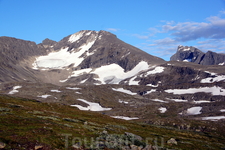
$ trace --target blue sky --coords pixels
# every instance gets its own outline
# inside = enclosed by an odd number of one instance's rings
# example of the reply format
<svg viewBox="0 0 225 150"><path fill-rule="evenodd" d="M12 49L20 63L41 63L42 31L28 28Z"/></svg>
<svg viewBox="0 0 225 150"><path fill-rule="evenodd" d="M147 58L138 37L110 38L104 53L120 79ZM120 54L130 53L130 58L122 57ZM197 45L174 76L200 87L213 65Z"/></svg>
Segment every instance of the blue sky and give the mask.
<svg viewBox="0 0 225 150"><path fill-rule="evenodd" d="M194 46L204 51L210 50L216 52L225 53L225 0L93 0L20 0L0 0L0 36L8 36L40 43L46 38L58 41L67 36L81 30L106 30L115 34L122 40L143 50L150 54L169 60L170 56L176 52L178 45Z"/></svg>

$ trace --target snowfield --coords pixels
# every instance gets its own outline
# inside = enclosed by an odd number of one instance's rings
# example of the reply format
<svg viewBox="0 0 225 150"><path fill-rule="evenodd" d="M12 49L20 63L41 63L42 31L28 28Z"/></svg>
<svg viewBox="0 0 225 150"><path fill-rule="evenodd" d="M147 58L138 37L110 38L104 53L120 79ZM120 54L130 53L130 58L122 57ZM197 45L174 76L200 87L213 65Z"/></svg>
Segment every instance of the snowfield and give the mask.
<svg viewBox="0 0 225 150"><path fill-rule="evenodd" d="M131 70L127 72L125 72L123 68L117 64L113 64L102 66L98 68L97 68L93 71L91 73L98 75L98 78L94 78L99 81L103 84L107 84L108 83L113 84L117 84L121 81L125 79L129 78L136 75L137 74L142 71L149 69L149 66L147 62L143 61L141 61Z"/></svg>
<svg viewBox="0 0 225 150"><path fill-rule="evenodd" d="M89 102L83 99L76 99L83 102L89 105L90 106L84 107L80 105L71 105L72 107L76 107L81 110L85 110L88 111L86 110L93 111L107 111L113 109L111 108L103 108L103 107L98 104L100 103L97 103Z"/></svg>
<svg viewBox="0 0 225 150"><path fill-rule="evenodd" d="M214 87L205 87L197 88L181 89L169 89L164 91L168 93L179 94L191 94L200 92L211 93L213 95L221 95L225 96L225 89L220 88L222 87L212 86Z"/></svg>
<svg viewBox="0 0 225 150"><path fill-rule="evenodd" d="M136 95L138 93L134 93L129 90L128 90L121 88L117 88L119 89L112 88L112 90L124 93L131 95Z"/></svg>
<svg viewBox="0 0 225 150"><path fill-rule="evenodd" d="M31 65L33 65L33 69L43 68L48 69L62 69L72 64L74 64L74 67L77 67L84 59L85 58L80 56L86 53L88 57L94 53L89 53L88 50L92 47L96 40L97 36L98 35L93 35L86 41L90 41L87 43L86 43L79 47L75 49L68 51L69 47L63 48L56 52L52 52L45 56L41 56L35 59L37 60ZM76 41L81 33L77 35L71 35L70 40L68 41L74 42Z"/></svg>
<svg viewBox="0 0 225 150"><path fill-rule="evenodd" d="M23 87L21 86L14 86L12 91L11 91L7 94L14 94L20 91L16 90Z"/></svg>
<svg viewBox="0 0 225 150"><path fill-rule="evenodd" d="M210 83L217 82L225 80L225 75L217 75L216 73L212 73L207 71L204 72L211 74L211 76L216 76L214 77L209 77L201 80L200 83Z"/></svg>
<svg viewBox="0 0 225 150"><path fill-rule="evenodd" d="M98 76L95 78L94 79L100 82L100 84L119 84L119 82L123 80L128 78L133 77L130 81L130 85L138 85L138 82L140 81L132 81L136 78L132 76L134 76L138 74L140 72L149 69L149 66L147 62L143 61L141 61L131 70L127 72L125 72L123 68L117 64L113 64L102 66L98 68L90 68L78 70L72 72L72 75L68 76L68 78L64 80L60 80L60 82L66 82L69 78L74 77L76 77L85 74L95 74Z"/></svg>
<svg viewBox="0 0 225 150"><path fill-rule="evenodd" d="M127 120L129 120L140 119L136 117L130 118L132 117L119 116L110 116L113 118Z"/></svg>

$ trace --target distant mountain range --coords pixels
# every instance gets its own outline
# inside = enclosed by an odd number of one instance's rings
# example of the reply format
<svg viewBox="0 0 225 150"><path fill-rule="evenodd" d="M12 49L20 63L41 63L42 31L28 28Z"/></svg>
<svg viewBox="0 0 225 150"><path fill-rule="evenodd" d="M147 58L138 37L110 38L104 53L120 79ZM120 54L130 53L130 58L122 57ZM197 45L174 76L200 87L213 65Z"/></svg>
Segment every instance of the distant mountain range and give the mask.
<svg viewBox="0 0 225 150"><path fill-rule="evenodd" d="M103 114L117 118L131 120L162 126L168 126L184 130L203 131L211 132L215 129L218 134L224 135L225 131L221 131L219 127L221 123L224 124L225 114L225 67L224 63L225 59L225 55L212 52L203 53L195 47L179 46L177 52L171 57L171 61L166 61L158 57L149 54L139 49L120 40L114 34L104 31L83 30L70 35L57 42L46 38L41 44L9 37L0 37L0 94L32 99L42 102L48 102L69 105L78 109L86 111L98 111ZM217 121L212 124L207 123L212 120Z"/></svg>

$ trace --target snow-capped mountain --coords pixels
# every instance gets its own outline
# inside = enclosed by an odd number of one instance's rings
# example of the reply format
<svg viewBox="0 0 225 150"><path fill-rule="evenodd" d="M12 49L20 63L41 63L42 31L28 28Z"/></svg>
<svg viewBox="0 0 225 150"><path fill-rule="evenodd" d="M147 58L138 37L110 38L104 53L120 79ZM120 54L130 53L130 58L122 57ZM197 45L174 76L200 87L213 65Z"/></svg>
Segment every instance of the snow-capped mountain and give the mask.
<svg viewBox="0 0 225 150"><path fill-rule="evenodd" d="M104 31L94 31L84 30L77 33L68 36L64 38L59 42L55 42L48 39L44 40L41 44L37 45L36 52L29 55L28 56L24 55L27 59L20 61L20 60L16 63L23 63L26 67L24 68L29 68L30 72L34 73L37 80L57 84L65 84L69 83L78 84L103 84L112 83L117 84L121 81L125 79L129 78L141 72L149 69L153 66L161 64L165 62L163 59L150 55L141 50L126 43L120 40L114 35L108 32ZM41 53L44 49L46 51Z"/></svg>
<svg viewBox="0 0 225 150"><path fill-rule="evenodd" d="M177 52L169 59L172 61L176 61L191 62L203 65L225 65L225 54L220 54L210 51L209 51L205 53L194 47L190 46L191 47L185 46L180 45L179 47L178 45Z"/></svg>

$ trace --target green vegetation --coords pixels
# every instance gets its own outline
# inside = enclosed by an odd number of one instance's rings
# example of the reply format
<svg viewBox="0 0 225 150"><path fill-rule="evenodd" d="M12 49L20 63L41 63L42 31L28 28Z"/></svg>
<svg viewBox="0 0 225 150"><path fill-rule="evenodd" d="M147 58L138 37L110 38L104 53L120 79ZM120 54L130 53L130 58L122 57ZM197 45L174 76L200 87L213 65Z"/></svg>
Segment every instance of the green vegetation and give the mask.
<svg viewBox="0 0 225 150"><path fill-rule="evenodd" d="M225 148L225 137L219 134L212 132L196 132L165 127L153 125L132 121L126 121L112 118L103 114L87 111L81 111L73 107L55 103L43 103L33 100L11 97L3 95L0 95L0 148L2 144L5 149L32 149L36 148L51 149L72 149L72 144L75 148L76 144L83 146L83 148L90 148L97 149L97 146L90 147L97 140L100 144L100 148L105 148L103 143L107 142L111 149L121 149L121 146L115 144L115 140L120 141L122 145L127 144L130 146L135 145L144 147L147 145L159 146L163 149L169 148L174 149L218 149ZM171 138L175 139L177 143L168 142ZM135 137L132 144L132 135L136 136Z"/></svg>

